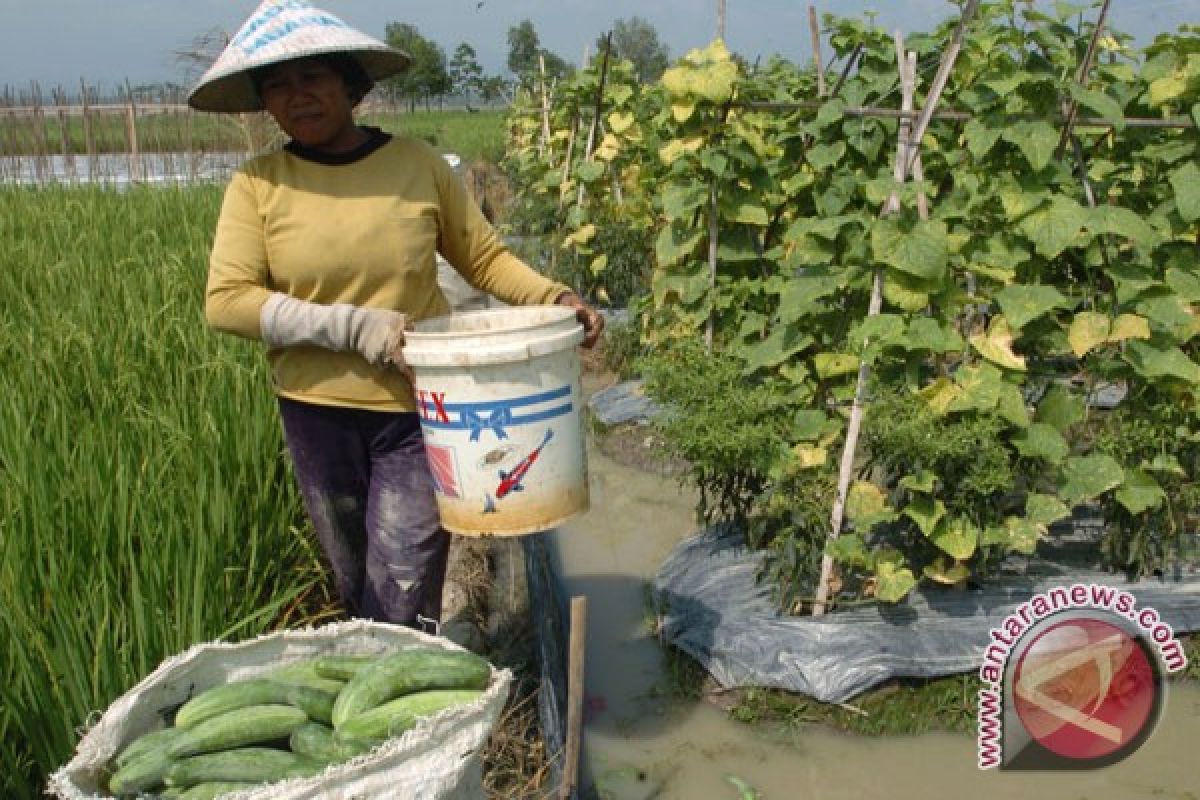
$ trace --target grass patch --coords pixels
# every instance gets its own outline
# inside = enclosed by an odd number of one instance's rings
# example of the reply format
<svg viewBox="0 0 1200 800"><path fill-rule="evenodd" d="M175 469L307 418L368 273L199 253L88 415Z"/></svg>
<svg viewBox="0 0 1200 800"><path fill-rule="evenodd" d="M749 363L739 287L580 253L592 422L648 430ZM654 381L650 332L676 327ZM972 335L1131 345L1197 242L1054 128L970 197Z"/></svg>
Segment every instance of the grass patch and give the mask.
<svg viewBox="0 0 1200 800"><path fill-rule="evenodd" d="M769 689L745 689L737 692L736 700L729 712L732 718L747 724L773 727L785 735L797 734L810 725L824 725L841 731L863 735L911 735L932 732L944 732L974 734L977 729L977 696L983 685L977 674L969 673L928 680L902 680L892 681L859 696L849 703L830 704L785 691ZM1172 681L1192 681L1200 679L1200 635L1185 635L1180 637L1189 661L1188 667ZM694 668L700 671L699 686L705 677L698 663Z"/></svg>
<svg viewBox="0 0 1200 800"><path fill-rule="evenodd" d="M505 147L505 111L486 111L470 112L458 110L362 115L361 121L392 133L401 134L425 140L441 152L456 153L468 162L481 161L500 163Z"/></svg>
<svg viewBox="0 0 1200 800"><path fill-rule="evenodd" d="M741 691L730 715L738 721L749 724L778 726L786 733L795 733L807 726L818 724L853 733L867 735L900 734L917 734L936 731L966 733L974 730L976 723L976 698L982 682L975 675L958 675L927 681L895 681L865 693L851 703L829 704L780 690L750 689Z"/></svg>

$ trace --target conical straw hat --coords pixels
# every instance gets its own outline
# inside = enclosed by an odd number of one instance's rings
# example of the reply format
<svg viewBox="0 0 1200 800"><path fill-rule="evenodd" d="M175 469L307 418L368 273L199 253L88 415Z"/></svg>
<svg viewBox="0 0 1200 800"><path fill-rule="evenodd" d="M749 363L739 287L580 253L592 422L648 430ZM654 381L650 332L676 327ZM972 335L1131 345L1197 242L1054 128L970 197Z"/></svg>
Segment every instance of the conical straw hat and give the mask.
<svg viewBox="0 0 1200 800"><path fill-rule="evenodd" d="M403 71L412 61L407 54L353 28L334 15L316 8L304 0L264 0L243 25L189 95L188 104L197 110L223 112L241 112L262 110L262 104L248 73L252 69L292 59L327 53L349 53L358 60L369 77L376 81Z"/></svg>

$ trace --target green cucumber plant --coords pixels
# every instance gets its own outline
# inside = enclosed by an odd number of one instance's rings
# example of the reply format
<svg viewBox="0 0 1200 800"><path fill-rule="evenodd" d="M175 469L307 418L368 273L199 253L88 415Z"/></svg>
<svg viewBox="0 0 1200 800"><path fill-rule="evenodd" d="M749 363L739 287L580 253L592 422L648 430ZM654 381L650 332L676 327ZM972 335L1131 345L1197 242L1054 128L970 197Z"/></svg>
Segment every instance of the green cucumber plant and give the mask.
<svg viewBox="0 0 1200 800"><path fill-rule="evenodd" d="M642 194L626 191L627 220L645 214L656 236L644 337L669 362L681 343L710 337L715 373L739 363L746 390L787 400L770 418L776 442L740 466L727 457L762 433L762 422L720 426L729 450L696 448L703 431L676 424L677 444L694 459L697 479L710 487L735 486L752 472L756 498L735 504L756 545L768 548L784 606L802 605L801 584L829 531L810 500L825 493L842 443L859 365L868 363L875 378L847 510L848 531L831 548L864 593L898 601L920 581L959 583L985 575L1008 553L1032 553L1052 525L1086 502L1100 505L1110 529L1103 552L1111 565L1135 575L1162 569L1195 518L1197 414L1200 190L1200 27L1162 35L1140 55L1119 32L1100 38L1100 57L1082 85L1077 72L1092 31L1076 8L1060 5L1050 14L1013 0L982 4L939 105L965 114L933 121L922 143L924 182L897 186L891 174L897 120L856 113L856 106L897 106L898 80L892 36L862 21L825 17L825 29L839 57L861 54L835 95L815 103L815 76L778 59L750 71L718 42L683 57L635 107L642 146L624 151ZM921 75L932 75L954 20L908 39ZM683 406L696 382L651 381L664 400ZM883 313L867 316L874 270L883 270ZM1107 386L1125 394L1115 413L1090 402ZM881 218L878 212L891 192L901 194L902 212ZM931 198L928 220L910 210L917 190ZM1073 103L1082 121L1064 137L1063 110ZM570 227L584 232L590 207L581 206ZM1126 118L1170 121L1173 127L1132 125ZM762 102L790 104L791 112L763 108ZM702 374L702 360L678 355Z"/></svg>

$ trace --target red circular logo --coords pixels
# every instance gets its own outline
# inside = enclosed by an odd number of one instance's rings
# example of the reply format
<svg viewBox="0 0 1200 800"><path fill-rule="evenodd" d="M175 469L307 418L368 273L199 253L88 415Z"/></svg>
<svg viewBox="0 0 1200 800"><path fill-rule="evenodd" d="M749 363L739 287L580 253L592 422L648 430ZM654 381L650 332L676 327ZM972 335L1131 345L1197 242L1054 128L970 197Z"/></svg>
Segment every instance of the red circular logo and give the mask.
<svg viewBox="0 0 1200 800"><path fill-rule="evenodd" d="M1118 625L1095 617L1077 616L1051 624L1038 633L1021 655L1012 676L1012 702L1023 726L1033 740L1055 754L1073 760L1099 760L1136 749L1155 722L1159 706L1160 677L1153 660L1140 639Z"/></svg>

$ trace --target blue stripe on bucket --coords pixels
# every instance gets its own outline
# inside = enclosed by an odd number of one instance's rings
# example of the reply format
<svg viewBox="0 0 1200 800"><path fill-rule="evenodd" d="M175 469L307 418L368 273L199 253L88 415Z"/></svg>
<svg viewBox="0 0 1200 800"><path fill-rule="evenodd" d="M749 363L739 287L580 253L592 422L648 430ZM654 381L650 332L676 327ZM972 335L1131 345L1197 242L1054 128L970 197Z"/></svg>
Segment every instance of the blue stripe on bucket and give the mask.
<svg viewBox="0 0 1200 800"><path fill-rule="evenodd" d="M449 402L441 404L441 408L447 411L487 411L502 408L512 409L520 406L537 404L570 396L571 392L571 386L565 386L558 389L538 394L507 400L458 403ZM436 413L438 409L436 404L426 400L423 404L426 413Z"/></svg>
<svg viewBox="0 0 1200 800"><path fill-rule="evenodd" d="M520 415L512 415L510 408L497 406L497 404L479 404L475 408L485 406L492 412L484 418L477 415L464 403L457 408L449 403L445 407L447 411L456 410L461 413L457 421L444 421L435 418L423 417L421 423L424 427L440 430L471 430L470 441L478 441L484 431L491 430L499 440L507 438L505 428L541 422L570 414L573 410L573 403L568 403L537 412Z"/></svg>

